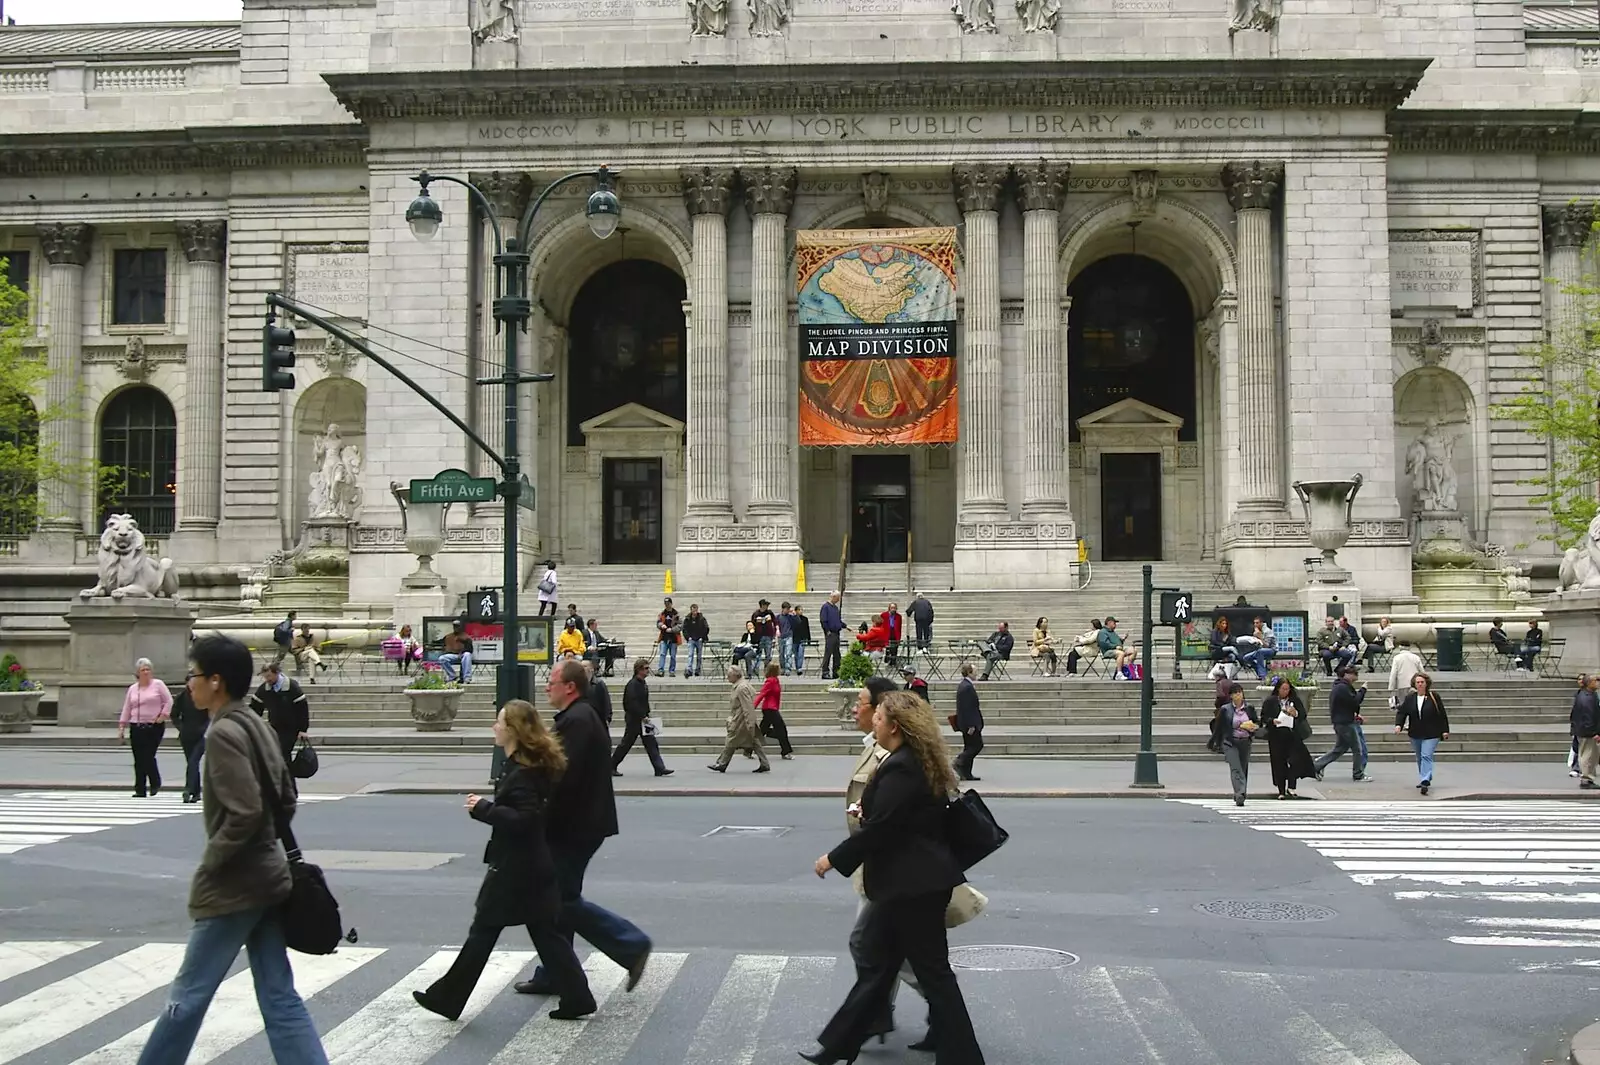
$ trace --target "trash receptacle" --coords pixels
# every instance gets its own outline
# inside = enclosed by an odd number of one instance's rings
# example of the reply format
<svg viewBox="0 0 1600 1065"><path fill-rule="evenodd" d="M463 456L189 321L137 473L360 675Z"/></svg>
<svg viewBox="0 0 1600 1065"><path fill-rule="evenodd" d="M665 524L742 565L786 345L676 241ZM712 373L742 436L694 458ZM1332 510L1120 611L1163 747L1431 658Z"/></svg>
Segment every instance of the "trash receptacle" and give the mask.
<svg viewBox="0 0 1600 1065"><path fill-rule="evenodd" d="M1435 624L1436 646L1435 668L1441 672L1458 672L1464 670L1463 647L1463 625L1456 623L1444 624Z"/></svg>

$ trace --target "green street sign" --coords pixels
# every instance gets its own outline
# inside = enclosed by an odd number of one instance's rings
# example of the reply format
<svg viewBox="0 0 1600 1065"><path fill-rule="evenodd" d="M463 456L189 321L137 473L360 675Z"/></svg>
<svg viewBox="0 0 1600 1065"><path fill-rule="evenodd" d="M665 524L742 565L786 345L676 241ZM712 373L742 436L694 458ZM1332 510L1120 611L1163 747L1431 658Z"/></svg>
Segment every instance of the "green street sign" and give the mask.
<svg viewBox="0 0 1600 1065"><path fill-rule="evenodd" d="M521 478L521 490L517 502L520 507L532 511L536 510L535 499L535 488L524 473Z"/></svg>
<svg viewBox="0 0 1600 1065"><path fill-rule="evenodd" d="M496 494L496 482L491 478L472 477L465 471L458 469L446 469L427 481L415 479L410 482L408 501L413 504L475 503L492 501Z"/></svg>

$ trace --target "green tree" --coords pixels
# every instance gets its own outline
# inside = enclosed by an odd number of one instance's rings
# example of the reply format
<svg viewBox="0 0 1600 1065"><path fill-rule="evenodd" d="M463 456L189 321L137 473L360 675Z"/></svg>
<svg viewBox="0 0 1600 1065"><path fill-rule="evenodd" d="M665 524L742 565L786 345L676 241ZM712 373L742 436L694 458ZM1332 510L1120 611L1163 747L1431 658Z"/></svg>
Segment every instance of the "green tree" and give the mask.
<svg viewBox="0 0 1600 1065"><path fill-rule="evenodd" d="M1600 508L1600 372L1595 342L1600 336L1600 286L1594 276L1585 276L1580 283L1560 287L1570 299L1570 312L1562 320L1550 321L1544 341L1523 351L1530 362L1521 378L1522 391L1493 409L1493 418L1520 426L1533 439L1549 442L1550 461L1519 483L1537 490L1529 502L1549 509L1552 530L1540 537L1569 548L1584 533Z"/></svg>

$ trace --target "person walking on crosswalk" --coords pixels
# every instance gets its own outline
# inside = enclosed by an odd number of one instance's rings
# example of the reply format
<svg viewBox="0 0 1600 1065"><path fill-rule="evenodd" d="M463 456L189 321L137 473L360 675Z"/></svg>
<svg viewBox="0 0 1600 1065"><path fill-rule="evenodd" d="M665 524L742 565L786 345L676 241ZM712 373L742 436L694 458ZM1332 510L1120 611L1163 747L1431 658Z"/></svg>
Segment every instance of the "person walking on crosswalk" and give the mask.
<svg viewBox="0 0 1600 1065"><path fill-rule="evenodd" d="M1422 671L1412 677L1412 689L1400 702L1396 710L1395 733L1407 731L1417 760L1419 780L1417 785L1422 795L1427 796L1432 785L1435 751L1441 739L1448 739L1450 726L1443 702L1432 689L1430 676Z"/></svg>
<svg viewBox="0 0 1600 1065"><path fill-rule="evenodd" d="M1329 694L1329 716L1336 738L1336 746L1315 762L1317 779L1321 780L1328 765L1346 753L1352 756L1353 781L1360 782L1371 779L1366 772L1366 746L1359 732L1359 726L1363 720L1360 711L1367 692L1366 686L1355 687L1357 671L1353 666L1346 665L1341 667Z"/></svg>
<svg viewBox="0 0 1600 1065"><path fill-rule="evenodd" d="M205 745L205 736L210 723L209 714L195 706L186 686L175 696L170 716L178 731L180 743L185 756L185 785L182 798L184 803L197 803L202 795L201 768Z"/></svg>
<svg viewBox="0 0 1600 1065"><path fill-rule="evenodd" d="M162 783L158 762L158 753L173 704L173 696L165 683L154 678L152 662L147 658L139 658L135 664L136 680L127 689L118 724L118 741L129 740L132 754L135 782L134 798L158 795Z"/></svg>
<svg viewBox="0 0 1600 1065"><path fill-rule="evenodd" d="M245 706L253 669L252 655L244 643L213 633L192 642L187 687L196 706L210 714L207 754L203 764L202 815L207 844L190 886L188 909L194 922L182 963L138 1061L138 1065L182 1065L187 1061L213 998L242 947L246 949L270 1049L278 1065L326 1065L327 1059L315 1026L296 988L278 908L290 895L291 874L272 811L264 801L270 790L285 820L292 819L297 802L292 778L269 726Z"/></svg>
<svg viewBox="0 0 1600 1065"><path fill-rule="evenodd" d="M1254 737L1261 724L1258 710L1246 703L1243 686L1234 681L1229 688L1230 702L1220 707L1215 721L1216 739L1229 768L1232 794L1236 806L1244 806L1247 796L1249 760Z"/></svg>
<svg viewBox="0 0 1600 1065"><path fill-rule="evenodd" d="M560 933L561 896L546 835L546 812L567 763L561 744L546 730L534 706L521 699L508 701L498 714L493 725L494 740L507 756L506 768L497 781L493 800L469 793L464 804L470 817L491 826L491 836L483 857L489 868L477 897L474 917L466 938L451 968L426 990L412 992L417 1005L451 1020L459 1020L503 929L524 924L560 1002L548 1015L555 1020L575 1020L595 1012L597 1006L571 942Z"/></svg>

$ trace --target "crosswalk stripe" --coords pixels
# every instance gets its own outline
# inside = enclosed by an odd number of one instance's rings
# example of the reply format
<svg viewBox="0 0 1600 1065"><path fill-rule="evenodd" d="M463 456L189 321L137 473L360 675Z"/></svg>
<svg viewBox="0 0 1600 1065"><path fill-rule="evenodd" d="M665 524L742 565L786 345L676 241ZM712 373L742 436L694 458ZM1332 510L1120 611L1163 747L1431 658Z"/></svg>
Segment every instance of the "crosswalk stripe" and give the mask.
<svg viewBox="0 0 1600 1065"><path fill-rule="evenodd" d="M1394 898L1404 900L1464 900L1519 904L1578 904L1590 906L1600 906L1600 892L1579 892L1567 893L1530 891L1524 892L1462 892L1415 890L1404 890L1391 893Z"/></svg>
<svg viewBox="0 0 1600 1065"><path fill-rule="evenodd" d="M1189 1065L1221 1065L1221 1060L1198 1029L1187 1019L1161 979L1150 969L1138 967L1116 967L1109 970L1113 984L1120 991L1128 1018L1139 1030L1149 1054L1156 1063L1166 1060L1157 1049L1157 1040L1173 1043L1168 1049L1178 1052L1175 1058Z"/></svg>
<svg viewBox="0 0 1600 1065"><path fill-rule="evenodd" d="M112 828L133 827L164 820L198 815L203 809L201 804L183 804L178 793L168 792L142 799L131 796L112 797L95 793L71 792L29 792L0 794L0 855L19 853L31 847L61 842L74 836L102 832ZM347 797L339 794L313 796L304 794L297 799L300 804L334 801Z"/></svg>
<svg viewBox="0 0 1600 1065"><path fill-rule="evenodd" d="M0 943L0 982L19 976L44 965L97 945L95 941L40 942Z"/></svg>
<svg viewBox="0 0 1600 1065"><path fill-rule="evenodd" d="M455 950L440 951L322 1038L329 1065L360 1065L381 1060L387 1065L422 1065L449 1042L458 1029L455 1024L419 1008L412 999L412 990L424 990L449 969L457 954ZM460 1018L460 1024L472 1020L534 958L533 952L496 951L492 954Z"/></svg>
<svg viewBox="0 0 1600 1065"><path fill-rule="evenodd" d="M551 1063L559 1062L577 1041L588 1021L582 1022L560 1021L549 1018L546 1011L541 1011L535 1018L524 1025L491 1061L490 1065L524 1065L528 1062ZM612 994L622 983L625 972L596 950L585 960L584 967L592 993L599 1007L606 1008Z"/></svg>
<svg viewBox="0 0 1600 1065"><path fill-rule="evenodd" d="M788 961L787 955L741 955L736 957L698 1028L695 1040L685 1059L698 1065L751 1065L765 1020Z"/></svg>
<svg viewBox="0 0 1600 1065"><path fill-rule="evenodd" d="M1064 1001L1074 1003L1076 1012L1088 1021L1086 1028L1126 1046L1126 1053L1120 1044L1111 1060L1131 1062L1130 1052L1147 1065L1165 1065L1165 1060L1139 1024L1136 1015L1108 969L1098 966L1080 970L1072 967L1057 970L1058 978L1067 990ZM1131 1034L1132 1038L1121 1038L1125 1034Z"/></svg>
<svg viewBox="0 0 1600 1065"><path fill-rule="evenodd" d="M247 969L224 981L211 1004L192 1050L186 1060L187 1065L203 1065L264 1030L264 1024L257 1008L252 973ZM294 955L292 960L295 986L302 999L306 999L386 952L381 948L342 947L335 954L322 956ZM155 1025L153 1020L117 1040L79 1059L73 1065L135 1065Z"/></svg>
<svg viewBox="0 0 1600 1065"><path fill-rule="evenodd" d="M612 995L607 1009L594 1015L586 1021L571 1054L574 1065L620 1065L687 959L687 955L679 953L653 953L642 978L634 991L620 997Z"/></svg>
<svg viewBox="0 0 1600 1065"><path fill-rule="evenodd" d="M1250 999L1264 1005L1264 1015L1278 1019L1293 1042L1297 1056L1304 1065L1377 1065L1369 1060L1365 1060L1308 1013L1268 974L1240 972L1223 972L1223 979L1248 991ZM1382 1065L1417 1065L1416 1061L1394 1047L1399 1057L1390 1056Z"/></svg>
<svg viewBox="0 0 1600 1065"><path fill-rule="evenodd" d="M175 973L184 952L184 944L160 943L140 946L0 1007L0 1065L69 1034L168 983Z"/></svg>

